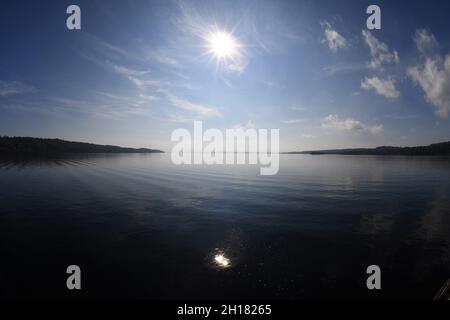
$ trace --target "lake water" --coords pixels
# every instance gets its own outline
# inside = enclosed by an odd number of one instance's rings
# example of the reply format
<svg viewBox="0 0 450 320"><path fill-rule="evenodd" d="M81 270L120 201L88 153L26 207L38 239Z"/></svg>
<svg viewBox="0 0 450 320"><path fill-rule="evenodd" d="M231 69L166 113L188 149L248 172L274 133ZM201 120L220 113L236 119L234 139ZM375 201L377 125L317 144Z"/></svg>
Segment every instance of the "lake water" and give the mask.
<svg viewBox="0 0 450 320"><path fill-rule="evenodd" d="M280 155L280 173L275 176L259 176L259 166L173 166L169 154L129 154L125 155L83 155L50 160L18 161L0 160L0 298L139 298L143 299L248 298L276 299L349 298L417 298L430 299L450 276L450 158L410 157ZM82 272L82 290L75 292L66 290L66 267L73 264L80 265ZM369 291L366 287L366 267L373 264L380 265L382 273L382 291Z"/></svg>

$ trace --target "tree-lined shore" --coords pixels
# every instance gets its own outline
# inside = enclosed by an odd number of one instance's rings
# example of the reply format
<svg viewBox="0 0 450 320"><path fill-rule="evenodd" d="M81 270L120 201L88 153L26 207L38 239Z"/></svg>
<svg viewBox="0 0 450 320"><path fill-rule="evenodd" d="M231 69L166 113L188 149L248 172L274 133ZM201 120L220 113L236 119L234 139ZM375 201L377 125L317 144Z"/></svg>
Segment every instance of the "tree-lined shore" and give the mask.
<svg viewBox="0 0 450 320"><path fill-rule="evenodd" d="M70 153L163 153L163 151L154 149L142 148L132 148L109 145L103 145L81 142L75 142L58 139L49 139L26 137L9 137L5 136L0 138L0 155L48 155Z"/></svg>
<svg viewBox="0 0 450 320"><path fill-rule="evenodd" d="M350 155L450 155L450 140L449 142L445 142L433 144L426 146L407 147L403 147L383 146L375 148L365 148L343 149L322 150L310 151L288 152L288 154L309 154L316 155L327 154Z"/></svg>

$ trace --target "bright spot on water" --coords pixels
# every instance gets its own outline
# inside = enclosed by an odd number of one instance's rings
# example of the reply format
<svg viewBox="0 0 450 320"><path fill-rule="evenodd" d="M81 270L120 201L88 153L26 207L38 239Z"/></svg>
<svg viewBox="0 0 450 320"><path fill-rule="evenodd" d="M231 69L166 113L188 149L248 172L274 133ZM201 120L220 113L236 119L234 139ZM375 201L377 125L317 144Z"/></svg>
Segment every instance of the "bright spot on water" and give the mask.
<svg viewBox="0 0 450 320"><path fill-rule="evenodd" d="M222 254L217 254L216 256L215 254L214 260L219 267L225 268L229 266L231 261Z"/></svg>

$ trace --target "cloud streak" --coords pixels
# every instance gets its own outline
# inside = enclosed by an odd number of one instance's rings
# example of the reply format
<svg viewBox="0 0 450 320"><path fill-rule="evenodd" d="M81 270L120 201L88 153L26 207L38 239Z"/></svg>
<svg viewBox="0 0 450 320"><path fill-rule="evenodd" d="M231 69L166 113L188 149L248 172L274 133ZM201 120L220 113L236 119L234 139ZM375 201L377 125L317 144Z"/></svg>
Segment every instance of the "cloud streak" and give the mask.
<svg viewBox="0 0 450 320"><path fill-rule="evenodd" d="M367 125L359 121L352 118L341 119L338 115L331 114L323 119L322 124L322 128L329 128L343 131L362 132L368 132L374 134L380 133L384 131L384 127L382 124L378 125Z"/></svg>
<svg viewBox="0 0 450 320"><path fill-rule="evenodd" d="M378 94L388 98L397 98L400 96L400 92L396 89L395 85L395 81L391 79L384 79L384 80L377 77L368 78L366 77L361 83L361 88L365 90L373 90L378 93Z"/></svg>
<svg viewBox="0 0 450 320"><path fill-rule="evenodd" d="M19 81L8 81L0 80L0 96L2 97L6 97L23 94L35 92L36 90L37 89L32 86Z"/></svg>
<svg viewBox="0 0 450 320"><path fill-rule="evenodd" d="M308 121L308 119L305 119L301 118L299 119L292 119L281 121L285 124L298 124L303 123Z"/></svg>
<svg viewBox="0 0 450 320"><path fill-rule="evenodd" d="M170 94L168 94L168 98L171 105L177 108L189 111L194 113L198 116L202 118L211 117L221 117L222 115L218 108L202 105L203 104L194 103L186 99L180 98Z"/></svg>

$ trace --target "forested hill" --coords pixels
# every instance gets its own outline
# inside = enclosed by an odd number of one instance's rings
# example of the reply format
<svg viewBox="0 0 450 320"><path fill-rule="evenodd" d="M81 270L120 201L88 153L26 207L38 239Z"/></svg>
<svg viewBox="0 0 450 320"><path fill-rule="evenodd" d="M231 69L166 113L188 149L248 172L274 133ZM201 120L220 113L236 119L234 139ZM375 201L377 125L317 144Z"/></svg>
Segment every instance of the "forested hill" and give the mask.
<svg viewBox="0 0 450 320"><path fill-rule="evenodd" d="M291 152L287 152L290 154L311 154L315 155L326 154L357 155L450 155L450 142L445 142L441 143L432 144L427 146L407 147L399 147L383 146L375 148L367 148L345 149L326 150Z"/></svg>
<svg viewBox="0 0 450 320"><path fill-rule="evenodd" d="M102 145L80 142L74 142L57 139L48 139L25 137L0 137L0 155L8 155L12 154L21 155L45 155L52 154L75 153L162 153L164 151L144 148L129 148L110 145Z"/></svg>

